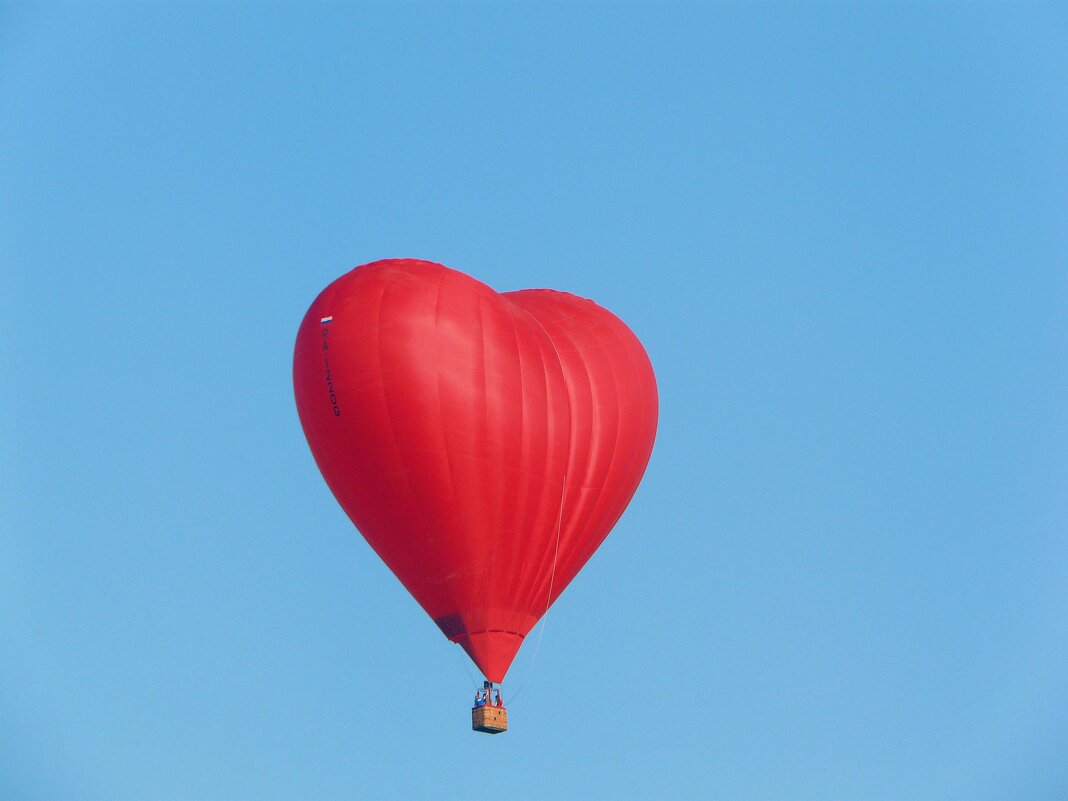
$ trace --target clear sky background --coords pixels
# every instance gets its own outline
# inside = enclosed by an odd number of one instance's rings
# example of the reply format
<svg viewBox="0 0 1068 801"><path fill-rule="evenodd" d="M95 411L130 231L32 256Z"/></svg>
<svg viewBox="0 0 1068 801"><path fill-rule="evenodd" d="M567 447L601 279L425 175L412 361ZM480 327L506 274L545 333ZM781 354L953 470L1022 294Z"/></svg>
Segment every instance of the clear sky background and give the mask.
<svg viewBox="0 0 1068 801"><path fill-rule="evenodd" d="M468 798L487 793L518 799L721 799L735 801L1064 801L1068 794L1068 21L1065 5L214 4L0 5L0 799L15 801L190 801ZM290 379L292 344L303 312L326 283L358 264L393 255L438 260L503 290L547 286L593 298L623 318L645 343L657 373L662 402L659 438L644 482L614 533L548 615L539 649L525 645L506 683L512 730L492 739L468 730L473 669L384 568L343 515L315 468L296 417Z"/></svg>

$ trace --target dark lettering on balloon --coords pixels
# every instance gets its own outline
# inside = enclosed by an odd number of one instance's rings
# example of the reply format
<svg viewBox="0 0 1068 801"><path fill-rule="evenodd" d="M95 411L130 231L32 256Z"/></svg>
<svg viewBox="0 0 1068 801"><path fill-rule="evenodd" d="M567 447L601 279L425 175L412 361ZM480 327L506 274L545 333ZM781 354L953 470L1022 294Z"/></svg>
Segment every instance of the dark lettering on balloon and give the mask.
<svg viewBox="0 0 1068 801"><path fill-rule="evenodd" d="M341 415L333 383L332 372L329 366L328 341L328 328L325 324L322 328L322 349L323 353L325 378L328 396L334 415L339 416Z"/></svg>

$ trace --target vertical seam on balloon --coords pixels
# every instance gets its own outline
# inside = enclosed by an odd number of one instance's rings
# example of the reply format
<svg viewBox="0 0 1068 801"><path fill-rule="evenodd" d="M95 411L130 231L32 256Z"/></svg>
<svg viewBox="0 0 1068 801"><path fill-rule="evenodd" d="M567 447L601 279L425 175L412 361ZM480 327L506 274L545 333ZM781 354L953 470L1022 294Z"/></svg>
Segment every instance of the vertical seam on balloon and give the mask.
<svg viewBox="0 0 1068 801"><path fill-rule="evenodd" d="M551 605L552 599L552 592L554 584L561 537L563 508L566 491L567 474L565 471L562 480L559 509L556 524L556 537L553 561L548 590L546 597L546 604L545 609L542 614L543 619Z"/></svg>
<svg viewBox="0 0 1068 801"><path fill-rule="evenodd" d="M434 356L435 372L435 388L437 396L437 405L441 434L441 440L443 459L448 477L454 520L459 520L460 516L452 467L442 408L441 391L440 354L435 352ZM435 288L434 320L435 338L435 348L439 347L440 339L437 335L440 315L442 288L447 274L443 269L439 274L438 281ZM450 588L448 595L453 605L459 609L461 605ZM454 561L449 554L449 562Z"/></svg>
<svg viewBox="0 0 1068 801"><path fill-rule="evenodd" d="M591 448L586 453L579 483L580 496L576 506L572 508L569 517L569 537L562 537L561 548L564 557L557 562L564 566L565 574L571 574L567 581L561 583L565 588L577 571L572 570L573 555L570 549L577 535L586 529L599 496L589 500L584 500L581 493L582 488L593 489L589 470L593 461L593 452ZM591 400L590 409L592 415L596 416L595 393L584 351L568 329L573 317L556 317L562 327L560 332L581 356L578 360L582 368L587 390ZM570 418L570 428L568 462L575 457L575 399L576 389L570 373L565 369L563 360L556 349L568 395Z"/></svg>
<svg viewBox="0 0 1068 801"><path fill-rule="evenodd" d="M391 409L385 381L382 381L380 386L383 405L389 425L389 431L394 449L394 454L404 476L405 484L408 490L408 494L412 502L413 508L420 508L410 474L401 456L401 451L393 414ZM380 329L382 314L382 309L389 284L383 283L376 307L376 324L372 327L376 340L377 373L380 377L383 373L382 366L382 339L380 335Z"/></svg>
<svg viewBox="0 0 1068 801"><path fill-rule="evenodd" d="M610 359L605 353L605 362L613 378L613 386L616 403L616 430L607 464L598 480L590 474L590 468L596 466L593 450L587 455L585 485L589 493L584 504L585 509L573 533L578 534L585 531L596 518L595 513L604 493L604 479L611 471L611 466L617 451L620 428L619 421L619 401L618 384ZM600 396L596 390L601 384L595 385L591 378L587 356L589 350L605 350L597 343L594 348L584 349L580 360L591 394L591 412L594 418L590 426L598 430L601 416L598 411ZM577 570L588 561L588 557L575 567L574 563L576 554L571 551L571 544L577 537L573 537L565 543L565 563ZM603 537L596 545L594 551L603 541ZM594 494L594 487L598 488Z"/></svg>
<svg viewBox="0 0 1068 801"><path fill-rule="evenodd" d="M552 347L562 378L567 400L568 418L568 449L565 455L565 465L569 464L573 450L575 432L573 423L574 413L571 390L562 358L553 338L538 318L524 308L523 310L538 326L542 330ZM525 607L530 608L530 602L536 600L540 593L536 578L527 594ZM543 379L547 397L549 392L549 383L543 348L539 349L543 371ZM553 557L553 578L554 576L559 554L560 525L557 529L557 542ZM562 512L564 499L566 495L566 471L561 488L560 518L562 522ZM551 592L551 579L548 597L548 602L542 615L547 612L552 603ZM551 405L547 403L547 408L551 409Z"/></svg>
<svg viewBox="0 0 1068 801"><path fill-rule="evenodd" d="M626 459L626 470L624 475L629 475L631 468L638 455L638 450L634 448L620 452L618 445L621 432L622 410L620 399L618 374L609 360L609 365L612 373L616 390L617 410L617 430L612 456L605 474L606 479L611 475L618 459ZM644 385L643 389L647 387L647 382L641 381L644 371L639 368L634 358L633 344L637 343L636 337L629 335L625 340L613 326L612 339L621 346L626 362L638 383ZM619 511L611 520L605 520L605 537L596 543L590 543L593 547L585 557L583 564L590 558L614 527L625 511L627 503ZM641 432L646 429L646 417L647 405L644 391L640 393L641 410L638 420ZM637 481L620 486L628 487L631 495L642 478L639 475ZM601 495L597 499L599 504L608 489L606 483L602 483ZM597 520L597 503L591 510L590 520ZM609 500L620 494L618 490L609 494Z"/></svg>
<svg viewBox="0 0 1068 801"><path fill-rule="evenodd" d="M579 359L591 398L591 412L594 416L591 425L600 417L597 411L599 405L596 387L591 379L587 355L598 350L602 355L612 378L611 386L616 404L616 430L607 460L598 459L592 449L587 455L583 486L587 491L587 495L573 512L569 534L574 535L564 539L562 546L563 556L562 560L569 582L594 553L610 532L610 526L605 528L604 535L595 543L587 543L593 547L577 552L573 550L573 542L583 540L579 535L597 522L599 509L605 497L604 482L611 473L619 452L619 441L622 429L621 422L621 408L618 376L607 351L596 341L591 348L567 332L569 339L583 357ZM605 465L594 474L589 471L601 463ZM579 325L577 330L585 332L591 329L586 325ZM595 325L604 325L603 320L595 320Z"/></svg>
<svg viewBox="0 0 1068 801"><path fill-rule="evenodd" d="M486 371L484 310L481 296L479 296L477 305L479 326L479 339L481 351L482 395L484 409L488 408L488 388ZM476 595L475 602L472 608L477 610L484 603L486 582L495 554L491 553L484 556L483 570L482 575ZM497 538L493 537L489 547L493 548ZM487 622L483 620L482 626L486 628Z"/></svg>
<svg viewBox="0 0 1068 801"><path fill-rule="evenodd" d="M515 345L516 362L519 367L519 383L521 388L518 394L518 404L520 412L519 445L521 451L519 461L519 470L525 470L526 436L528 409L526 400L528 395L522 389L526 372L525 367L523 350L520 345L515 312L508 317L511 326ZM530 507L530 492L522 496L517 494L516 499L516 506L511 515L510 523L513 533L519 528L518 522L521 518L517 511L528 511ZM518 609L527 609L530 605L530 587L517 590L513 588L511 596ZM522 563L513 549L514 562L513 566L518 570ZM521 311L515 304L508 300L512 307Z"/></svg>
<svg viewBox="0 0 1068 801"><path fill-rule="evenodd" d="M616 405L616 430L612 446L612 450L603 474L603 479L599 482L600 490L591 508L587 523L591 521L596 522L599 509L605 497L608 480L611 475L620 451L619 446L620 437L622 432L622 408L620 400L620 386L619 377L612 360L603 346L597 345L605 354L605 360L612 377L613 392ZM605 540L611 531L611 526L606 526L604 531L604 535L597 543L587 543L589 552L581 563L584 565Z"/></svg>

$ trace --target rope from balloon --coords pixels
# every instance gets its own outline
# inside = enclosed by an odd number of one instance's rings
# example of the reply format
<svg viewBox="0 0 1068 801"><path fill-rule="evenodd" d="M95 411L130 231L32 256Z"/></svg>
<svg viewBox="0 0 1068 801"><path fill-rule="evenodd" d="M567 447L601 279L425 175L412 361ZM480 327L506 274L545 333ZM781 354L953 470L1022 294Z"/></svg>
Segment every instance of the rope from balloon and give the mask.
<svg viewBox="0 0 1068 801"><path fill-rule="evenodd" d="M521 692L535 665L544 631L546 620L546 615L551 604L554 581L562 527L562 513L566 488L567 473L563 477L560 503L556 525L556 540L546 604L539 627L539 633L532 656L519 687L513 695L506 700L505 705L510 705Z"/></svg>

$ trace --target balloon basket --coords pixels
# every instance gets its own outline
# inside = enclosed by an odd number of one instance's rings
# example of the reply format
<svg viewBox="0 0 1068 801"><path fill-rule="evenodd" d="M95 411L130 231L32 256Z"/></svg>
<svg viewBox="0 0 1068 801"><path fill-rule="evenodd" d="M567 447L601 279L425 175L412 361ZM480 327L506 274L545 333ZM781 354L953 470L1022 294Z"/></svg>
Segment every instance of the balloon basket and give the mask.
<svg viewBox="0 0 1068 801"><path fill-rule="evenodd" d="M477 732L497 734L508 730L506 708L488 705L473 707L472 712L472 729Z"/></svg>

